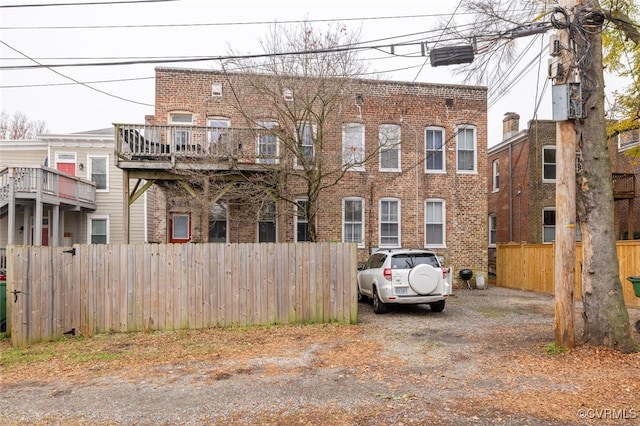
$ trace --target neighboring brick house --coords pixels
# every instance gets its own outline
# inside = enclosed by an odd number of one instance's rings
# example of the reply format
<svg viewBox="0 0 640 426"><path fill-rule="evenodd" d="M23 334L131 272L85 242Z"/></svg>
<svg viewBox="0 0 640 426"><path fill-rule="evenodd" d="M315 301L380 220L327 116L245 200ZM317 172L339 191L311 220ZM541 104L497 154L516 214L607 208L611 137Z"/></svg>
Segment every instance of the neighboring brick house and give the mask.
<svg viewBox="0 0 640 426"><path fill-rule="evenodd" d="M369 80L350 80L345 100L340 106L340 121L328 124L324 131L329 133L323 154L343 159L347 144L365 158L374 153L363 165L348 170L337 184L321 192L316 224L318 241L357 242L361 261L375 249L385 247L429 247L445 258L445 263L455 269L470 268L479 272L487 270L487 165L487 92L485 87ZM255 118L269 118L269 101L251 89L249 83L256 74L187 69L157 68L155 111L138 130L116 124L116 134L120 134L118 166L131 176L156 180L158 193L155 220L160 231L153 240L160 242L305 242L305 220L287 203L279 202L267 213L227 202L240 190L217 187L208 217L185 208L185 200L172 194L162 179L172 179L167 168L187 175L190 166L179 161L180 150L192 149L189 159L214 150L211 135L217 140L249 126L246 116L238 110L237 104L253 104L261 106ZM197 164L197 171L222 178L233 172L259 173L260 154L266 151L280 157L284 152L277 139L254 138L254 142L235 143L236 149L255 154L253 159L238 155L228 167ZM173 145L166 144L165 162L151 170L154 158L127 154L132 132L138 135L144 131L145 136L155 134L158 140L172 140ZM302 195L300 180L290 180L284 183L292 198ZM382 149L382 131L391 133L397 142L392 149ZM198 132L209 135L204 147L194 145ZM180 148L174 141L181 138L190 142ZM174 238L182 231L183 240Z"/></svg>
<svg viewBox="0 0 640 426"><path fill-rule="evenodd" d="M488 169L488 235L489 249L488 256L491 273L495 262L495 248L497 243L506 243L511 242L536 244L553 242L555 237L556 137L556 122L551 120L530 120L528 129L519 131L519 115L515 113L506 113L503 122L503 142L488 149L487 165ZM616 235L620 238L622 229L626 229L628 212L633 211L633 196L636 190L627 188L633 181L631 173L633 169L627 157L617 154L616 144L610 144L614 184L614 199L616 203ZM575 240L580 241L579 225ZM636 164L635 171L640 170Z"/></svg>
<svg viewBox="0 0 640 426"><path fill-rule="evenodd" d="M556 122L548 120L533 120L529 122L529 129L519 131L519 115L515 113L506 113L503 122L503 141L488 149L487 163L489 176L488 187L489 261L491 265L495 264L495 247L497 243L517 242L522 243L545 243L554 241L555 231L555 160Z"/></svg>
<svg viewBox="0 0 640 426"><path fill-rule="evenodd" d="M617 185L619 196L615 197L615 223L617 239L640 239L640 213L638 209L640 202L637 196L638 178L640 174L640 129L634 129L618 135L609 144L609 149L612 160L612 168L614 172L614 182L619 181ZM629 194L623 198L621 194ZM623 178L628 175L630 179Z"/></svg>

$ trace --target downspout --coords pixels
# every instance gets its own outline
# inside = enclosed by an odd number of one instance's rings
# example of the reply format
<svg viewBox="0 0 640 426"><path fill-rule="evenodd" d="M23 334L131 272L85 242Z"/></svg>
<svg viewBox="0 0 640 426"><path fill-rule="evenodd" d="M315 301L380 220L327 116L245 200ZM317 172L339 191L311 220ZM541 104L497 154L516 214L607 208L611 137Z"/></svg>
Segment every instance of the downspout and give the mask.
<svg viewBox="0 0 640 426"><path fill-rule="evenodd" d="M144 236L144 242L147 243L149 242L148 237L148 207L147 190L143 195L143 210Z"/></svg>
<svg viewBox="0 0 640 426"><path fill-rule="evenodd" d="M508 144L509 162L509 220L509 241L513 243L513 176L512 153L512 144Z"/></svg>

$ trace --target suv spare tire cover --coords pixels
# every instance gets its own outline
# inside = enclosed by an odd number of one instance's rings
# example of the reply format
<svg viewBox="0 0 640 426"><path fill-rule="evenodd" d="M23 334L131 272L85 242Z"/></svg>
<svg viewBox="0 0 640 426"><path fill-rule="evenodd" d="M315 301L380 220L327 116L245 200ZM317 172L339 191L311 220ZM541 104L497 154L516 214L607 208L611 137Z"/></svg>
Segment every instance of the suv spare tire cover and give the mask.
<svg viewBox="0 0 640 426"><path fill-rule="evenodd" d="M408 280L410 287L417 293L423 295L429 294L437 288L440 276L438 271L430 265L424 264L420 264L411 269L409 273Z"/></svg>

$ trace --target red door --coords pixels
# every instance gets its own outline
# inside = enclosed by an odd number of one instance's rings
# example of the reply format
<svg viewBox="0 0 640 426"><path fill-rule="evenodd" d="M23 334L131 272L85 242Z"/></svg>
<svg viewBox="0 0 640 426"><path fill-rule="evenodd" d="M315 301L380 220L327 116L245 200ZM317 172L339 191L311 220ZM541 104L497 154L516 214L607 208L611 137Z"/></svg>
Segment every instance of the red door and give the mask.
<svg viewBox="0 0 640 426"><path fill-rule="evenodd" d="M74 198L74 181L64 176L60 176L59 185L59 191L61 197L70 198ZM76 172L76 167L75 163L57 163L56 166L57 170L75 176Z"/></svg>

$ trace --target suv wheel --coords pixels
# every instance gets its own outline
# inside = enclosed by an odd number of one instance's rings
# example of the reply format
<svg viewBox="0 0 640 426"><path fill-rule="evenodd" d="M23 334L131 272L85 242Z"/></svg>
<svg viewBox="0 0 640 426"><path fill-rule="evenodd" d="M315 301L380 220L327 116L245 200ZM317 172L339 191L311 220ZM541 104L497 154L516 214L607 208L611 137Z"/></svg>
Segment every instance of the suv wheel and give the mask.
<svg viewBox="0 0 640 426"><path fill-rule="evenodd" d="M431 303L428 304L433 312L442 312L444 309L445 305L445 301L443 300L440 301Z"/></svg>
<svg viewBox="0 0 640 426"><path fill-rule="evenodd" d="M373 308L375 313L378 314L383 314L387 312L387 307L384 303L380 301L376 288L374 287L372 291Z"/></svg>

